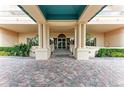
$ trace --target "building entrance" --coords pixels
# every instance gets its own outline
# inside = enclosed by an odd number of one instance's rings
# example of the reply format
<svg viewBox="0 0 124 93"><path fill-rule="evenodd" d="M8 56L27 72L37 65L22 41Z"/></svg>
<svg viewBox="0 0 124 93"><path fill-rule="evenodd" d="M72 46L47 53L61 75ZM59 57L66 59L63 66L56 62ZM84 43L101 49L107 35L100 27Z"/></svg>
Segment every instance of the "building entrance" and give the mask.
<svg viewBox="0 0 124 93"><path fill-rule="evenodd" d="M66 40L66 36L64 34L60 34L58 37L58 48L61 49L65 49L66 47L67 41Z"/></svg>
<svg viewBox="0 0 124 93"><path fill-rule="evenodd" d="M58 38L54 38L54 45L55 49L69 49L70 43L70 38L65 38L67 37L63 34L59 34Z"/></svg>
<svg viewBox="0 0 124 93"><path fill-rule="evenodd" d="M65 49L66 47L66 41L67 43L66 38L58 38L58 48L61 49Z"/></svg>

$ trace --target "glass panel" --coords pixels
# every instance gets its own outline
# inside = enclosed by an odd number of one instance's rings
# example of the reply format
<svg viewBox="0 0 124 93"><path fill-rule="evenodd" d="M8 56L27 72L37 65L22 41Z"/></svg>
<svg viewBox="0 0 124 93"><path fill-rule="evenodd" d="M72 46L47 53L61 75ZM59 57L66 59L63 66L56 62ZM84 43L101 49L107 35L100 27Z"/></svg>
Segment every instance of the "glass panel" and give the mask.
<svg viewBox="0 0 124 93"><path fill-rule="evenodd" d="M67 49L71 48L70 47L70 38L67 38Z"/></svg>
<svg viewBox="0 0 124 93"><path fill-rule="evenodd" d="M63 42L63 48L65 48L65 42Z"/></svg>
<svg viewBox="0 0 124 93"><path fill-rule="evenodd" d="M95 37L91 34L90 33L86 33L86 45L89 46L96 46L96 37Z"/></svg>
<svg viewBox="0 0 124 93"><path fill-rule="evenodd" d="M66 38L59 38L58 41L58 48L66 48L67 47L66 44L67 43Z"/></svg>
<svg viewBox="0 0 124 93"><path fill-rule="evenodd" d="M61 39L58 39L58 41L61 41Z"/></svg>
<svg viewBox="0 0 124 93"><path fill-rule="evenodd" d="M54 47L56 50L57 46L57 38L54 38Z"/></svg>
<svg viewBox="0 0 124 93"><path fill-rule="evenodd" d="M58 44L58 48L61 48L61 42L59 40Z"/></svg>
<svg viewBox="0 0 124 93"><path fill-rule="evenodd" d="M67 38L67 44L70 45L70 38Z"/></svg>

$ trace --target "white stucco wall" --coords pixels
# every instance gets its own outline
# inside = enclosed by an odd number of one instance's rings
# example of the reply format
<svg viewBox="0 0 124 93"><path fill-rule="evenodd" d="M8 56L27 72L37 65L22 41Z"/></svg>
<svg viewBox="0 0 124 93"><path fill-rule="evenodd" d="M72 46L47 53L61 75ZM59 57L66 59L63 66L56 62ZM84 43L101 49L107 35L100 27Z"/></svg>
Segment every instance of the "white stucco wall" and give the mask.
<svg viewBox="0 0 124 93"><path fill-rule="evenodd" d="M96 32L88 32L91 33L95 38L96 36L96 46L99 47L104 47L104 33Z"/></svg>
<svg viewBox="0 0 124 93"><path fill-rule="evenodd" d="M27 43L27 38L32 38L36 36L38 34L35 32L31 32L29 33L19 33L19 43Z"/></svg>
<svg viewBox="0 0 124 93"><path fill-rule="evenodd" d="M18 44L18 40L19 42L18 37L18 33L7 29L0 28L0 47L10 47L16 44Z"/></svg>
<svg viewBox="0 0 124 93"><path fill-rule="evenodd" d="M37 34L37 32L33 32L23 33L18 33L14 31L6 29L0 28L0 47L10 47L17 44L22 43L27 43L27 38L31 38L36 36Z"/></svg>
<svg viewBox="0 0 124 93"><path fill-rule="evenodd" d="M124 47L124 28L120 28L122 29L113 30L115 31L106 32L105 35L105 47Z"/></svg>

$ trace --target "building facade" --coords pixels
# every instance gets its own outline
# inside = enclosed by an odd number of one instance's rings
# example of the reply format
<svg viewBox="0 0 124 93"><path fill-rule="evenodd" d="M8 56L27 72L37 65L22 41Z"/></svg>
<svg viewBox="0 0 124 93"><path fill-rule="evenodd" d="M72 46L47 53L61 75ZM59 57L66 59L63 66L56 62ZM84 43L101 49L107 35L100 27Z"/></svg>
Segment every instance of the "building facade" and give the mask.
<svg viewBox="0 0 124 93"><path fill-rule="evenodd" d="M53 53L55 49L67 49L71 51L74 57L78 60L88 60L90 56L91 57L95 57L95 53L99 48L104 47L124 47L124 25L120 24L92 24L88 24L89 20L90 20L106 6L100 5L80 5L76 6L70 5L62 5L60 6L56 5L52 6L48 5L38 5L40 6L32 5L21 5L23 6L19 6L23 11L29 15L32 19L36 21L36 23L34 24L1 24L0 27L0 46L3 47L10 47L16 44L23 43L27 43L29 38L32 38L38 35L38 41L39 39L38 47L35 51L35 54L36 60L46 60L50 58L52 51ZM87 35L88 33L92 36L91 39L93 43L90 45L87 44Z"/></svg>

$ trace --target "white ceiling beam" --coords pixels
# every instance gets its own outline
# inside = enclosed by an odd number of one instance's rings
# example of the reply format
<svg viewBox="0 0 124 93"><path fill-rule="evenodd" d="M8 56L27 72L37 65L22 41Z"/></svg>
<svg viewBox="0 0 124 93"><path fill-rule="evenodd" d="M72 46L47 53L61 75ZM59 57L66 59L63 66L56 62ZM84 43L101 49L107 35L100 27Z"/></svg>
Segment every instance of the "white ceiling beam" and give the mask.
<svg viewBox="0 0 124 93"><path fill-rule="evenodd" d="M30 14L30 16L31 16L35 19L37 23L46 23L46 20L43 14L40 10L38 6L36 5L21 5L21 6L26 12Z"/></svg>
<svg viewBox="0 0 124 93"><path fill-rule="evenodd" d="M94 16L105 6L103 5L88 5L84 11L81 15L78 21L80 23L86 23Z"/></svg>

